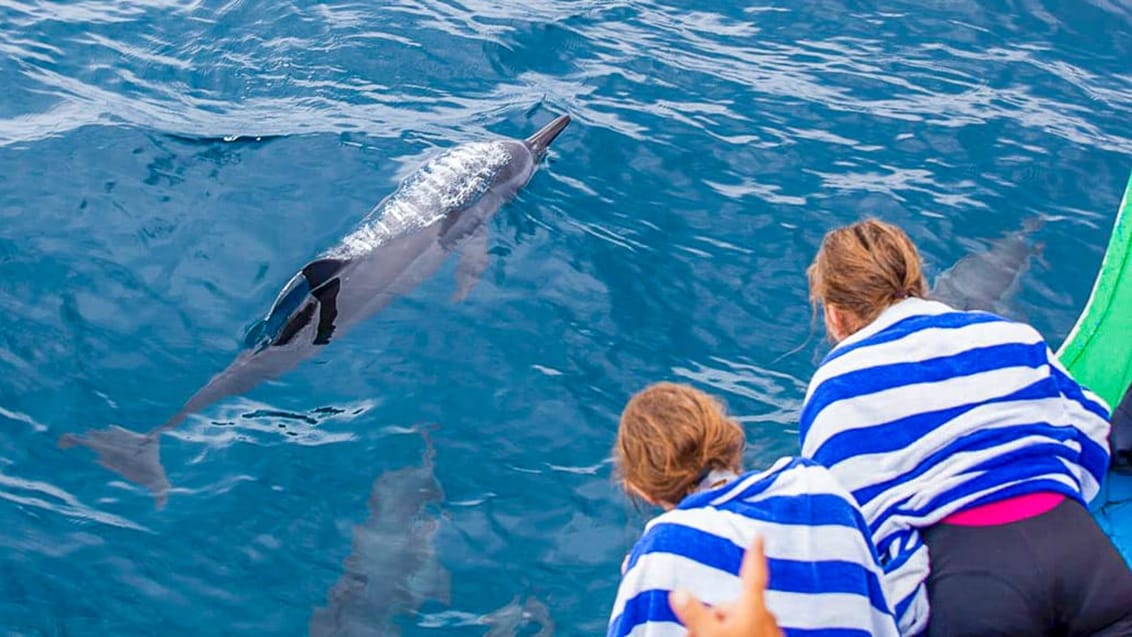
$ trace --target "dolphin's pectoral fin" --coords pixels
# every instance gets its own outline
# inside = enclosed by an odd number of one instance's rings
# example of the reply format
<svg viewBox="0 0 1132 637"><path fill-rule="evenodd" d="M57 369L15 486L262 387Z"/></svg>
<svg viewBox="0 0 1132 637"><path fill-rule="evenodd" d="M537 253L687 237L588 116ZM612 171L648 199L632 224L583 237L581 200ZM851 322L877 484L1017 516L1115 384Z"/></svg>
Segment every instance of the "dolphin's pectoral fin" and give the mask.
<svg viewBox="0 0 1132 637"><path fill-rule="evenodd" d="M312 344L319 345L328 344L335 329L334 322L338 316L337 299L341 284L340 279L335 278L313 292L319 303L319 315L315 338Z"/></svg>
<svg viewBox="0 0 1132 637"><path fill-rule="evenodd" d="M451 298L452 302L459 302L465 299L482 276L488 265L488 235L487 226L483 225L469 236L462 248L460 258L456 272L456 288Z"/></svg>

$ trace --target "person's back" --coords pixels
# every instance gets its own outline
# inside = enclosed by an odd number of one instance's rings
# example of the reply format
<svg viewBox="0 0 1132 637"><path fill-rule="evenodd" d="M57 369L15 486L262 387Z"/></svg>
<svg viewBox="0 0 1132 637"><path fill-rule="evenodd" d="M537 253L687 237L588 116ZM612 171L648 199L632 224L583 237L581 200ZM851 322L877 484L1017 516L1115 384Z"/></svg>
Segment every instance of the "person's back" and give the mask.
<svg viewBox="0 0 1132 637"><path fill-rule="evenodd" d="M800 418L802 454L828 467L860 504L885 570L885 587L903 630L914 634L927 627L928 635L1022 634L1128 634L1132 629L1132 574L1084 507L1096 494L1109 462L1107 406L1067 375L1036 329L988 313L959 311L926 298L917 250L899 228L868 220L829 232L809 272L812 298L821 304L830 334L837 343L811 379Z"/></svg>
<svg viewBox="0 0 1132 637"><path fill-rule="evenodd" d="M742 430L705 394L684 386L662 383L645 390L631 401L622 419L617 455L627 491L667 510L651 521L625 561L621 583L610 617L608 637L681 635L685 632L669 605L668 592L683 588L709 605L726 603L738 596L740 566L746 548L757 535L763 537L770 570L766 605L787 635L898 635L895 621L881 584L881 575L867 527L851 495L835 481L827 469L805 459L783 458L766 471L739 474L738 460L742 447Z"/></svg>

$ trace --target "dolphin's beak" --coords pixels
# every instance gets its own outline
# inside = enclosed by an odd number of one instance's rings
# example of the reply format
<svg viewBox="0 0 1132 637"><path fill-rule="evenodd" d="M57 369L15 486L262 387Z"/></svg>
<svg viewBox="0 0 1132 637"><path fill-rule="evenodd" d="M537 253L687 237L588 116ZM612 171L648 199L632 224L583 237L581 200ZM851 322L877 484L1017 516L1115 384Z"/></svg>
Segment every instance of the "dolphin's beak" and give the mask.
<svg viewBox="0 0 1132 637"><path fill-rule="evenodd" d="M549 146L554 140L566 127L571 121L570 115L563 115L558 117L534 134L525 140L525 144L536 157L541 157Z"/></svg>

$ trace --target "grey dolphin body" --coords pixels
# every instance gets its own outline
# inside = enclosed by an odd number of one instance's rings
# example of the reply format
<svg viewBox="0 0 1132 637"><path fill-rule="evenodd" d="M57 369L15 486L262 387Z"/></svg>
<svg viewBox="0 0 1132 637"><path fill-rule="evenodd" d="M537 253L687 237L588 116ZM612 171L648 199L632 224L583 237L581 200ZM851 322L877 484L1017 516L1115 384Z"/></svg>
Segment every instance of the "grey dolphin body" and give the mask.
<svg viewBox="0 0 1132 637"><path fill-rule="evenodd" d="M1023 229L1012 232L997 240L986 250L965 256L937 277L928 296L960 310L981 310L1008 316L1013 313L1004 303L1018 288L1021 278L1029 269L1031 257L1041 249L1040 244L1036 246L1029 241L1029 235L1040 227L1041 220L1030 220L1025 223Z"/></svg>
<svg viewBox="0 0 1132 637"><path fill-rule="evenodd" d="M454 250L461 250L454 301L465 298L487 265L487 221L531 179L550 143L570 124L570 116L562 115L525 140L507 138L457 145L426 162L368 214L357 229L316 259L303 267L282 290L267 315L248 332L244 349L229 366L198 391L165 423L144 435L116 426L79 435L63 434L60 447L85 446L97 452L99 464L152 491L158 507L163 506L170 486L160 460L159 436L192 414L227 396L244 393L266 379L279 376L390 303L435 273Z"/></svg>
<svg viewBox="0 0 1132 637"><path fill-rule="evenodd" d="M309 634L313 637L379 637L399 635L401 631L396 622L398 616L419 609L428 598L447 604L450 600L450 574L439 562L435 548L435 536L439 528L438 518L428 511L429 505L443 501L443 492L435 477L432 446L428 445L421 465L403 468L383 474L375 481L368 503L369 517L354 528L352 550L344 562L343 574L328 592L326 606L314 610L309 621Z"/></svg>

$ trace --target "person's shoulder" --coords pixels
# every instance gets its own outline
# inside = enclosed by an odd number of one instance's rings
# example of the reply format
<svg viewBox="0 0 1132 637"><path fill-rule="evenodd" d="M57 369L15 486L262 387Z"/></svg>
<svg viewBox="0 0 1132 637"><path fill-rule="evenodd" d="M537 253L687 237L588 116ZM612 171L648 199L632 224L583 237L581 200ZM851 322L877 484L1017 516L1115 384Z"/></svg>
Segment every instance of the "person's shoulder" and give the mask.
<svg viewBox="0 0 1132 637"><path fill-rule="evenodd" d="M996 324L1001 328L1017 335L1018 339L1027 342L1044 342L1044 338L1038 329L1028 323L997 315L993 315L997 319Z"/></svg>
<svg viewBox="0 0 1132 637"><path fill-rule="evenodd" d="M772 487L777 490L796 492L800 490L810 494L829 494L848 497L848 493L841 485L832 471L822 464L813 459L800 456L790 456L779 459L766 473L776 478Z"/></svg>
<svg viewBox="0 0 1132 637"><path fill-rule="evenodd" d="M851 352L846 352L845 359L837 368L851 371L863 366L870 366L877 363L875 351L885 350L885 359L901 353L917 353L926 356L931 352L957 354L969 349L978 349L996 345L1018 344L1029 345L1045 345L1044 336L1030 324L989 311L957 309L939 302L924 302L932 311L909 315L880 332L862 340Z"/></svg>
<svg viewBox="0 0 1132 637"><path fill-rule="evenodd" d="M735 499L749 500L755 497L766 498L784 496L835 495L842 497L849 497L847 492L829 469L815 460L800 456L786 456L778 459L768 468L748 471L724 487L716 491L715 502L720 503Z"/></svg>
<svg viewBox="0 0 1132 637"><path fill-rule="evenodd" d="M765 479L779 477L787 475L794 476L803 476L819 480L824 478L833 479L832 474L824 465L810 458L792 455L780 457L767 469L756 471L752 471L744 475L759 476Z"/></svg>
<svg viewBox="0 0 1132 637"><path fill-rule="evenodd" d="M1040 332L1030 324L1021 321L995 312L984 310L961 310L944 305L947 311L930 316L930 322L946 323L959 327L971 327L982 326L986 329L993 329L1007 334L1011 333L1025 336L1029 340L1034 338L1042 339Z"/></svg>

